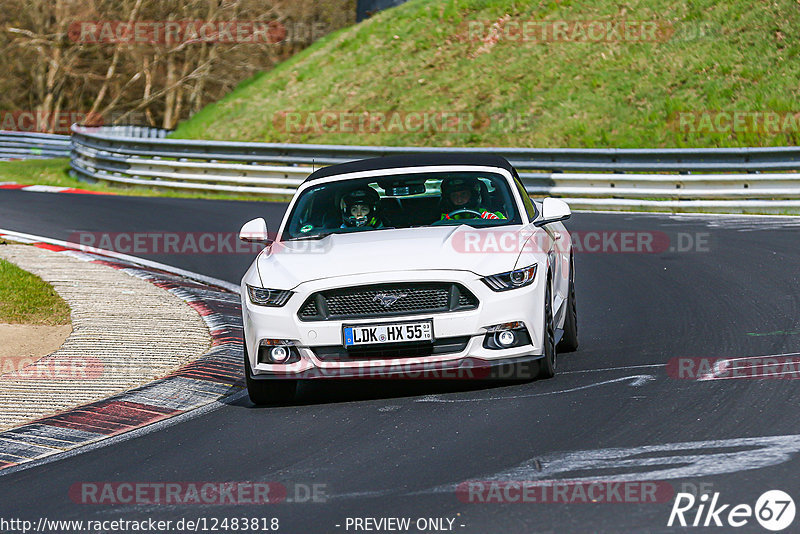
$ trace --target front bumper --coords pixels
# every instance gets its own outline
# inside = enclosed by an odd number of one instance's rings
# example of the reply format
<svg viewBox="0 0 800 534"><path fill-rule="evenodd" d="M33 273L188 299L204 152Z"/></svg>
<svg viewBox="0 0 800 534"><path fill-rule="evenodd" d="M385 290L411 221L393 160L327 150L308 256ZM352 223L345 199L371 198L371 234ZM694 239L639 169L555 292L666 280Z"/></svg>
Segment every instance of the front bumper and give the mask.
<svg viewBox="0 0 800 534"><path fill-rule="evenodd" d="M421 271L373 274L324 279L300 284L287 304L279 309L251 304L244 290L242 302L245 341L253 379L380 378L490 378L532 378L538 368L536 361L542 357L542 338L544 285L539 277L529 286L505 292L494 292L485 285L478 276L466 271ZM473 310L432 314L420 314L386 318L313 321L300 321L297 315L299 308L312 293L332 288L383 283L389 280L396 282L455 282L464 285L479 299L479 306ZM435 339L467 339L462 349L455 352L413 357L403 357L330 360L317 356L322 348L342 346L343 325L395 323L415 320L432 320ZM530 338L530 344L506 349L491 349L484 347L487 327L508 322L523 322ZM258 350L262 339L291 340L300 356L299 361L288 364L271 364L258 361Z"/></svg>
<svg viewBox="0 0 800 534"><path fill-rule="evenodd" d="M532 379L538 375L539 360L545 357L540 354L490 360L483 360L468 357L444 362L409 362L392 365L372 365L355 368L320 368L316 367L300 372L284 372L255 374L251 372L250 378L254 380L309 379L334 379L338 378L349 379L357 378L366 379L429 379L440 380L455 379L478 380L499 379L503 380Z"/></svg>

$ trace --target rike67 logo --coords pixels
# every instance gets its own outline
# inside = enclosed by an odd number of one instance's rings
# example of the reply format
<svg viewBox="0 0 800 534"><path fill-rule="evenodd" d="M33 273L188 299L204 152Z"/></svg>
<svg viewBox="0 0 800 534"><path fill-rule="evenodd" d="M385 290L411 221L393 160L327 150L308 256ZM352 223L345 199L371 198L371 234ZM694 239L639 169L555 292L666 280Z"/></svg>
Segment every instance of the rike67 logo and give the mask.
<svg viewBox="0 0 800 534"><path fill-rule="evenodd" d="M725 526L737 528L746 525L755 517L756 521L764 528L771 531L782 531L791 525L795 517L795 504L791 496L780 490L771 490L762 494L757 500L754 507L747 504L721 504L720 499L720 493L716 492L711 496L704 494L697 498L690 493L678 493L672 508L667 525L671 526L694 527ZM697 510L693 510L698 503Z"/></svg>

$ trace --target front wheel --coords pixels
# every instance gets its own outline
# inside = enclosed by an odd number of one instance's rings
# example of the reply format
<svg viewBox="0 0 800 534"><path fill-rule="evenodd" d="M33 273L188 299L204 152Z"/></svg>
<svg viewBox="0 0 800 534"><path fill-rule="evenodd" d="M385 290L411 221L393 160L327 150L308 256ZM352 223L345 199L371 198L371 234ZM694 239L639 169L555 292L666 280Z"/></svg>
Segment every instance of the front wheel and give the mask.
<svg viewBox="0 0 800 534"><path fill-rule="evenodd" d="M548 275L546 282L544 309L544 316L543 347L544 357L539 360L538 378L551 378L555 375L556 367L557 355L555 339L555 329L552 310L552 302L551 281Z"/></svg>
<svg viewBox="0 0 800 534"><path fill-rule="evenodd" d="M298 380L294 379L279 379L259 381L251 378L251 368L246 346L244 347L244 360L246 384L249 398L256 405L270 405L281 404L291 402L295 398Z"/></svg>
<svg viewBox="0 0 800 534"><path fill-rule="evenodd" d="M574 259L571 254L570 259L568 297L566 305L566 316L564 322L564 333L562 338L557 347L560 352L574 352L578 347L578 336L577 315L575 291L574 276Z"/></svg>

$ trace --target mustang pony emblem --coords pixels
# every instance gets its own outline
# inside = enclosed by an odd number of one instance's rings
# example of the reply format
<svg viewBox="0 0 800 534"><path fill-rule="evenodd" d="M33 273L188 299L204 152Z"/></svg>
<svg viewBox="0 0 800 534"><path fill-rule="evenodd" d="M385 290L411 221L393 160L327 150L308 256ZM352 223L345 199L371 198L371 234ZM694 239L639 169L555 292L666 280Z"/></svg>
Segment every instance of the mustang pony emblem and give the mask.
<svg viewBox="0 0 800 534"><path fill-rule="evenodd" d="M380 303L383 307L388 308L395 304L400 299L407 296L407 293L390 294L384 293L379 293L374 296L373 301Z"/></svg>

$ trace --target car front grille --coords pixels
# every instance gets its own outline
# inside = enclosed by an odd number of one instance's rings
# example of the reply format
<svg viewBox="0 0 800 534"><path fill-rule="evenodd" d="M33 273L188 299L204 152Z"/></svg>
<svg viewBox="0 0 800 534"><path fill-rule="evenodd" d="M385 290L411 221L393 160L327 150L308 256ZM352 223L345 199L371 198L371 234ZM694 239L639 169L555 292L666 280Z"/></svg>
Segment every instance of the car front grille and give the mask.
<svg viewBox="0 0 800 534"><path fill-rule="evenodd" d="M335 289L318 292L310 296L301 307L298 316L303 321L332 319L341 320L421 314L430 314L477 309L478 300L469 290L460 284L444 282L427 282L421 283L382 284Z"/></svg>
<svg viewBox="0 0 800 534"><path fill-rule="evenodd" d="M443 338L430 342L418 342L376 345L364 347L346 348L340 345L313 347L314 352L318 359L325 362L338 362L361 361L376 359L388 359L411 358L445 354L459 353L466 349L470 336L459 336L461 337Z"/></svg>

